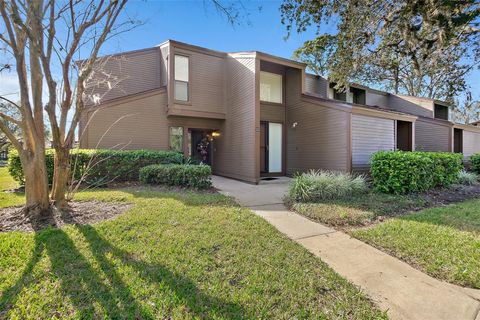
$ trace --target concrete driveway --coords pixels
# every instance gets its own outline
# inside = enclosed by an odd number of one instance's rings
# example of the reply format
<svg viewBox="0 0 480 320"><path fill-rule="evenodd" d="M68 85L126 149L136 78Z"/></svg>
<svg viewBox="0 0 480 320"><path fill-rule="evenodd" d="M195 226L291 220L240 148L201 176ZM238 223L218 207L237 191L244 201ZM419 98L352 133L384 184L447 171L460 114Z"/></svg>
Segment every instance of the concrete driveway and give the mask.
<svg viewBox="0 0 480 320"><path fill-rule="evenodd" d="M214 186L223 194L234 197L240 205L251 208L254 212L268 221L280 231L320 258L339 274L361 288L378 304L381 309L387 310L390 319L404 319L435 320L439 319L480 320L480 290L468 289L437 280L427 275L405 263L346 234L312 221L295 213L288 211L282 203L282 199L288 190L288 178L253 185L230 179L214 176L213 181Z"/></svg>

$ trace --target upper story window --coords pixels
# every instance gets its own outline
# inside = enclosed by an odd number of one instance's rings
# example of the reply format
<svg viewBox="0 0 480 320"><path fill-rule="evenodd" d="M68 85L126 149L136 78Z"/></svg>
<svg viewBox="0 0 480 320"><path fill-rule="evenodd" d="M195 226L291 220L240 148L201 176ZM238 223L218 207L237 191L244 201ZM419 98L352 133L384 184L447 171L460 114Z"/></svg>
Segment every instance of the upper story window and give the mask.
<svg viewBox="0 0 480 320"><path fill-rule="evenodd" d="M366 103L366 91L363 89L351 87L350 90L350 91L352 95L352 102L356 104L365 105Z"/></svg>
<svg viewBox="0 0 480 320"><path fill-rule="evenodd" d="M330 83L331 94L331 98L341 101L347 101L347 93L348 92L344 91L343 92L336 89L335 88L336 83Z"/></svg>
<svg viewBox="0 0 480 320"><path fill-rule="evenodd" d="M189 57L180 55L174 55L174 92L175 100L182 101L189 101Z"/></svg>
<svg viewBox="0 0 480 320"><path fill-rule="evenodd" d="M449 116L449 111L447 106L439 105L440 104L435 104L434 107L434 117L438 119L448 120Z"/></svg>
<svg viewBox="0 0 480 320"><path fill-rule="evenodd" d="M260 99L261 101L277 103L283 103L283 83L282 85L283 80L282 75L268 72L260 71Z"/></svg>

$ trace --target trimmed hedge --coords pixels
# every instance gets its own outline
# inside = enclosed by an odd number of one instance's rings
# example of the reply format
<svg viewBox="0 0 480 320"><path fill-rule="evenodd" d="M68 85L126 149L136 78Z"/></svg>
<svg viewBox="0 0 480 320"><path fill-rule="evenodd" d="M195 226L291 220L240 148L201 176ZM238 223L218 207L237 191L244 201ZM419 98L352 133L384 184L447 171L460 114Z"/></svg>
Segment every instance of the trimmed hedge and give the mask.
<svg viewBox="0 0 480 320"><path fill-rule="evenodd" d="M476 154L471 155L470 160L471 164L471 168L475 173L480 174L480 153L476 153Z"/></svg>
<svg viewBox="0 0 480 320"><path fill-rule="evenodd" d="M138 181L140 167L141 168L151 164L178 164L184 162L184 155L177 152L167 151L137 150L111 150L75 149L71 151L71 167L74 179L78 179L87 172L85 182L94 185L101 185L114 181ZM9 155L8 166L9 171L13 178L21 184L24 184L24 176L19 156L16 151L12 151ZM54 150L49 148L46 152L46 159L48 178L52 184L54 168Z"/></svg>
<svg viewBox="0 0 480 320"><path fill-rule="evenodd" d="M373 154L371 160L371 173L375 188L381 192L401 194L428 190L438 187L445 187L457 182L459 173L463 168L463 154L440 152L415 152L393 151L380 151Z"/></svg>
<svg viewBox="0 0 480 320"><path fill-rule="evenodd" d="M139 178L140 181L147 184L156 184L174 186L186 187L200 189L206 189L212 186L211 177L211 167L207 165L199 165L184 164L180 165L150 165L140 169Z"/></svg>

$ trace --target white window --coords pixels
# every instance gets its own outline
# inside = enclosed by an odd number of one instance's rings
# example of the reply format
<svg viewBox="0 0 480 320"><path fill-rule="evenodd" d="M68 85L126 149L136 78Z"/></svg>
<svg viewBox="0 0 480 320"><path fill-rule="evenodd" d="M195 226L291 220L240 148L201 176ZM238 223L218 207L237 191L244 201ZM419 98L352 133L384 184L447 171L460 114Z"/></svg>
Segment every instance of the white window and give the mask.
<svg viewBox="0 0 480 320"><path fill-rule="evenodd" d="M260 74L260 99L261 101L278 103L282 103L283 99L282 80L282 75L261 71Z"/></svg>
<svg viewBox="0 0 480 320"><path fill-rule="evenodd" d="M183 127L170 127L170 149L174 151L183 152Z"/></svg>
<svg viewBox="0 0 480 320"><path fill-rule="evenodd" d="M174 92L175 100L184 101L189 101L189 58L185 56L179 55L175 55L174 64L174 79L175 83L174 86Z"/></svg>

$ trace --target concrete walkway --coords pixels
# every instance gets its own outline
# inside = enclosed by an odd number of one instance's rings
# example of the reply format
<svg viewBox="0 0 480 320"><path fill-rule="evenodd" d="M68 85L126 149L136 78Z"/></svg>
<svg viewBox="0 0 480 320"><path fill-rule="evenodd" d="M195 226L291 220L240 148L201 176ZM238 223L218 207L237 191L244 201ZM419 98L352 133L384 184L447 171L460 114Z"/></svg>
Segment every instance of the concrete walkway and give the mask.
<svg viewBox="0 0 480 320"><path fill-rule="evenodd" d="M413 268L407 264L389 255L347 235L289 211L283 206L282 199L288 188L288 178L283 178L279 181L262 182L258 185L252 185L225 178L214 176L213 181L214 185L221 193L234 197L240 205L251 208L254 212L265 219L290 238L298 242L311 252L320 258L342 276L363 289L383 310L388 310L390 319L451 319L480 320L480 290L467 289L437 280Z"/></svg>

